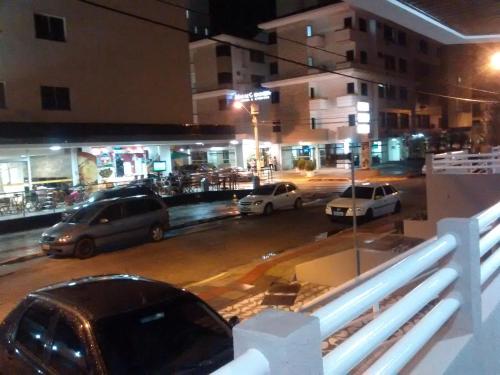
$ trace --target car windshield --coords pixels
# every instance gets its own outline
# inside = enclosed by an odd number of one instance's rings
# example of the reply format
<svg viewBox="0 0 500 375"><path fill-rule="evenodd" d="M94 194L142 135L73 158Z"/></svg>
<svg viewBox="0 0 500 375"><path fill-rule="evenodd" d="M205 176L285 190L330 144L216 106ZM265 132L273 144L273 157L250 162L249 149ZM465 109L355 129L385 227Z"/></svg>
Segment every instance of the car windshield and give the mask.
<svg viewBox="0 0 500 375"><path fill-rule="evenodd" d="M275 188L275 185L264 185L254 189L251 193L251 195L271 195L273 192Z"/></svg>
<svg viewBox="0 0 500 375"><path fill-rule="evenodd" d="M88 222L95 216L97 207L96 205L93 205L89 206L84 206L65 219L64 221L70 223L86 223Z"/></svg>
<svg viewBox="0 0 500 375"><path fill-rule="evenodd" d="M89 199L90 202L99 201L107 198L105 192L103 191L97 191L92 194Z"/></svg>
<svg viewBox="0 0 500 375"><path fill-rule="evenodd" d="M229 326L203 303L190 297L181 297L172 301L166 302L98 320L95 325L96 335L109 373L116 374L162 374L179 373L183 374L198 373L209 373L232 359L233 354L232 345L232 336Z"/></svg>
<svg viewBox="0 0 500 375"><path fill-rule="evenodd" d="M360 186L356 186L355 189L355 196L356 198L365 199L372 199L373 191L373 187ZM340 196L340 197L345 198L352 198L352 187L349 187L348 189L343 192Z"/></svg>

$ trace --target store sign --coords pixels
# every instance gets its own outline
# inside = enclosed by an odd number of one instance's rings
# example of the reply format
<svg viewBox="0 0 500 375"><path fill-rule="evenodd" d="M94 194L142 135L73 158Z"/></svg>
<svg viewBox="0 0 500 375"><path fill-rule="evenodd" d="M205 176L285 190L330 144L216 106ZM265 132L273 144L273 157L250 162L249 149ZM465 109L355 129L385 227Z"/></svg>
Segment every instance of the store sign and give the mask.
<svg viewBox="0 0 500 375"><path fill-rule="evenodd" d="M357 124L356 127L356 132L359 134L369 134L370 132L370 125L368 124Z"/></svg>
<svg viewBox="0 0 500 375"><path fill-rule="evenodd" d="M264 91L252 92L244 94L237 94L234 96L234 100L239 102L260 101L265 100L269 100L271 97L271 92L270 90L266 90Z"/></svg>
<svg viewBox="0 0 500 375"><path fill-rule="evenodd" d="M358 113L357 112L357 117L356 132L359 134L370 134L370 123L371 119L370 112L370 102L357 102L356 108Z"/></svg>
<svg viewBox="0 0 500 375"><path fill-rule="evenodd" d="M370 103L368 102L357 102L357 110L361 112L369 112L370 110Z"/></svg>

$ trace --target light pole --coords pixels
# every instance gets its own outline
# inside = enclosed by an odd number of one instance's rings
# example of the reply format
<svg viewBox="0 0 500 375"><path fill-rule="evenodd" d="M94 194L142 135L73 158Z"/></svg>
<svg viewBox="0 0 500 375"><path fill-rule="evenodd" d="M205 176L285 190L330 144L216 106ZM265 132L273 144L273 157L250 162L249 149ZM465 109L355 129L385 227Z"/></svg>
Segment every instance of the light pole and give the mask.
<svg viewBox="0 0 500 375"><path fill-rule="evenodd" d="M254 132L255 152L256 166L256 170L259 171L261 167L260 158L260 148L258 128L258 123L259 107L257 103L253 101L250 104L250 110L241 102L235 101L233 105L234 109L243 109L251 116L251 120Z"/></svg>
<svg viewBox="0 0 500 375"><path fill-rule="evenodd" d="M360 255L357 240L357 214L356 205L355 182L355 169L354 146L354 139L351 144L351 172L352 206L353 238L353 242L356 260L356 274L358 277L361 273L360 260Z"/></svg>

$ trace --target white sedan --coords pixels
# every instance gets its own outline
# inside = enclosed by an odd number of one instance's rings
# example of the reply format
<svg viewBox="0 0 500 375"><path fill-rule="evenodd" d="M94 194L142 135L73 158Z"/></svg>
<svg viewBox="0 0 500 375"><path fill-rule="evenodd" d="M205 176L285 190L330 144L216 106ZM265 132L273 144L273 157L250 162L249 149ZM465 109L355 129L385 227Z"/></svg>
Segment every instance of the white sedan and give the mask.
<svg viewBox="0 0 500 375"><path fill-rule="evenodd" d="M367 220L390 213L397 213L401 211L401 205L399 193L392 185L386 184L367 184L356 185L355 188L356 217L362 217ZM331 201L326 205L325 214L330 215L332 220L353 216L352 193L352 188L350 187L337 198Z"/></svg>
<svg viewBox="0 0 500 375"><path fill-rule="evenodd" d="M302 207L302 199L300 190L293 183L285 182L278 183L263 185L253 190L250 194L243 198L238 203L238 208L241 214L244 215L252 213L259 214L270 215L275 209L290 208L294 208L298 209Z"/></svg>

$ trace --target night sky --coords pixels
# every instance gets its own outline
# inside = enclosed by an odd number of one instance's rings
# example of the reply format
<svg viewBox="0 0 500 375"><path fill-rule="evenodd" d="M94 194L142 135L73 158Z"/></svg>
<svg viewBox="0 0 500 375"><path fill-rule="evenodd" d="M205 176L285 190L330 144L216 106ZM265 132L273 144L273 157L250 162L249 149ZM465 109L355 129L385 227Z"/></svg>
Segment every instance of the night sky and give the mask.
<svg viewBox="0 0 500 375"><path fill-rule="evenodd" d="M256 24L269 20L275 17L275 4L274 0L210 0L210 9L212 25L212 29L219 33L225 33L246 38L254 36L258 31Z"/></svg>

